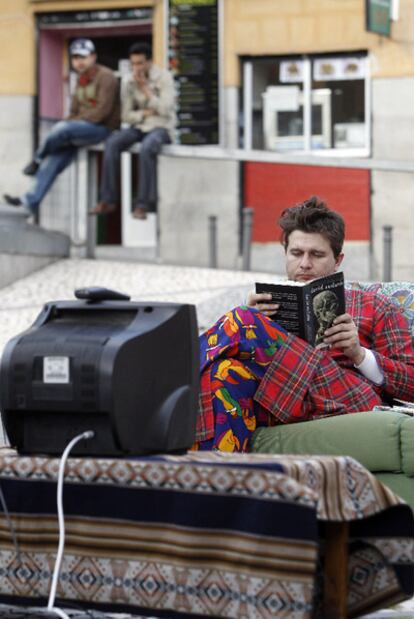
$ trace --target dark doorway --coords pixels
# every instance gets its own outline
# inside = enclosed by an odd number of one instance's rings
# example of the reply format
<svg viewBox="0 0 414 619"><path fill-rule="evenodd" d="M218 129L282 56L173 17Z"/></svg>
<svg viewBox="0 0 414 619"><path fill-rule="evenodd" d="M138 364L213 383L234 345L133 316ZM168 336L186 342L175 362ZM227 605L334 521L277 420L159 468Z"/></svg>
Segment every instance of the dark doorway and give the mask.
<svg viewBox="0 0 414 619"><path fill-rule="evenodd" d="M137 41L152 44L152 9L137 9L133 10L64 12L37 15L38 36L37 69L37 99L35 103L34 132L34 144L38 144L41 137L58 120L67 115L70 96L70 61L68 50L71 42L76 38L91 38L95 45L99 63L112 69L121 77L121 61L127 61L130 46ZM98 244L121 244L121 216L120 211L98 219ZM98 179L101 166L98 161Z"/></svg>

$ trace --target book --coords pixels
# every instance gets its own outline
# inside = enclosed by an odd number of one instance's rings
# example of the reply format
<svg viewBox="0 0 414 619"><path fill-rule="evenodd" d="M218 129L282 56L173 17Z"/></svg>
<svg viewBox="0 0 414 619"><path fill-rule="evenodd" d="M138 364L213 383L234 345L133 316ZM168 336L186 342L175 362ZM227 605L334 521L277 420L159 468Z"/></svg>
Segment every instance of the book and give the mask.
<svg viewBox="0 0 414 619"><path fill-rule="evenodd" d="M272 303L278 303L280 307L271 318L275 320L289 332L300 337L315 346L323 345L324 332L331 326L334 319L345 312L344 276L342 272L338 272L306 282L287 281L276 283L256 283L256 293L272 293Z"/></svg>

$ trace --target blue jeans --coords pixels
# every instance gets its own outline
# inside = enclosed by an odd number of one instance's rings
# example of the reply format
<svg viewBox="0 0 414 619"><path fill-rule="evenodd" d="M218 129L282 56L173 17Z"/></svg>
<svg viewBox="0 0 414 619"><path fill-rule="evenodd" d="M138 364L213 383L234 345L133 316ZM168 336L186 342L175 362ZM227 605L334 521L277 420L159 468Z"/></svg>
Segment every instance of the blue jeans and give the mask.
<svg viewBox="0 0 414 619"><path fill-rule="evenodd" d="M43 144L35 154L35 159L42 162L37 172L33 189L23 196L23 201L35 214L40 203L56 178L71 162L79 147L99 143L109 135L110 130L102 125L81 120L77 121L59 121L53 128Z"/></svg>
<svg viewBox="0 0 414 619"><path fill-rule="evenodd" d="M171 142L168 132L163 128L156 128L145 134L139 129L130 127L113 133L106 142L103 163L100 192L100 200L109 204L119 204L119 188L120 160L121 152L137 142L142 143L138 159L138 196L137 205L145 209L156 204L157 195L156 170L156 158L163 145Z"/></svg>

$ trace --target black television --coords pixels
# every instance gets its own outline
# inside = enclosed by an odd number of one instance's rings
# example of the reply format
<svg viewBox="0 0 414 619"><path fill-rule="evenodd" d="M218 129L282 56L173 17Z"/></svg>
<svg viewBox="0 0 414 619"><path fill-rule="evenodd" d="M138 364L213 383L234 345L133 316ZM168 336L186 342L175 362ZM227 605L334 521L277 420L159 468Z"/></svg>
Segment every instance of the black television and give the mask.
<svg viewBox="0 0 414 619"><path fill-rule="evenodd" d="M194 443L199 387L199 363L198 334L195 307L187 304L139 302L120 300L93 301L86 300L50 302L46 304L34 323L28 330L10 340L5 346L0 367L0 408L5 429L11 445L21 454L60 455L68 442L80 433L91 430L95 433L93 438L76 444L70 455L112 456L129 456L159 453L183 453Z"/></svg>

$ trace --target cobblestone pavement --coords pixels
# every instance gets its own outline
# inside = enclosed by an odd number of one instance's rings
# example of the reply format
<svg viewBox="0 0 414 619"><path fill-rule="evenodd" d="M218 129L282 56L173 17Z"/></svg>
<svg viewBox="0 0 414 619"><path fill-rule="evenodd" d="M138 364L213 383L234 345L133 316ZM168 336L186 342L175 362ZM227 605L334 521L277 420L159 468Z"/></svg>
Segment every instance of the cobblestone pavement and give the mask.
<svg viewBox="0 0 414 619"><path fill-rule="evenodd" d="M116 261L67 259L53 264L0 290L0 354L9 339L29 327L39 313L44 303L49 301L74 299L74 289L92 286L103 286L127 293L136 301L169 301L196 304L199 329L203 330L213 322L225 311L238 304L243 303L249 290L255 281L272 281L268 273L260 273L132 263ZM397 619L414 618L414 599L393 608L368 615L365 619ZM0 606L0 619L2 615Z"/></svg>
<svg viewBox="0 0 414 619"><path fill-rule="evenodd" d="M104 286L129 294L133 300L164 301L191 303L197 305L197 314L200 329L204 329L229 308L244 301L254 281L260 279L269 281L269 274L184 267L165 266L99 260L74 260L70 259L57 262L0 290L0 352L10 337L30 326L45 302L55 300L74 300L74 289L92 286Z"/></svg>

